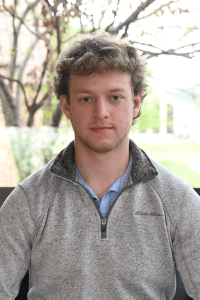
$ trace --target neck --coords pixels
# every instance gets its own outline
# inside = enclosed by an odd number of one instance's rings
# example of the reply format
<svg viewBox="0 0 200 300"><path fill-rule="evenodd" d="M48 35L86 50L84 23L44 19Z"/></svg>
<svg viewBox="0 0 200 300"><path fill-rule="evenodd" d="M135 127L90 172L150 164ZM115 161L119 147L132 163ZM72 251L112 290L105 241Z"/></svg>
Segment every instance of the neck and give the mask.
<svg viewBox="0 0 200 300"><path fill-rule="evenodd" d="M127 138L123 143L116 148L108 152L100 153L84 147L79 141L75 139L75 163L77 168L85 183L86 183L90 186L95 183L99 185L106 186L110 186L119 178L124 174L128 166L130 157L129 150L129 139Z"/></svg>

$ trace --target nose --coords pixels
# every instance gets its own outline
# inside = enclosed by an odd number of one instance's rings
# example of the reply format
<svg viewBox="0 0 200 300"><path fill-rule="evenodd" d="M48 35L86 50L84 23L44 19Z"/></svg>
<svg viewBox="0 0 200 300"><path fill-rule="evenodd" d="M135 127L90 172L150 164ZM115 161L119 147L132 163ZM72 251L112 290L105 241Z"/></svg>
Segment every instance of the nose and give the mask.
<svg viewBox="0 0 200 300"><path fill-rule="evenodd" d="M107 101L105 100L107 99L102 98L101 99L97 99L94 105L95 105L94 112L95 119L101 119L108 118L109 116L109 109L108 105L109 105Z"/></svg>

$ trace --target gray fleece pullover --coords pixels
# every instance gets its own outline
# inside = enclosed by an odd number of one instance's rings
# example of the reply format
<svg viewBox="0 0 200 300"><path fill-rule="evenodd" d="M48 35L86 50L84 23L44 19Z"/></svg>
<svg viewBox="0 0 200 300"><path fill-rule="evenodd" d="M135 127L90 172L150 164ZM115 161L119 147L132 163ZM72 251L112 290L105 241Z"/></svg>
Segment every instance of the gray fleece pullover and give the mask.
<svg viewBox="0 0 200 300"><path fill-rule="evenodd" d="M133 154L133 162L130 174L118 197L111 207L106 218L103 218L94 200L78 180L74 167L74 140L43 168L25 179L13 190L0 209L0 300L14 300L18 293L22 279L29 269L29 285L28 300L144 300L159 300L172 299L176 289L176 268L178 269L188 295L195 300L200 300L200 198L194 190L188 184L145 154L133 141L129 139L129 144Z"/></svg>

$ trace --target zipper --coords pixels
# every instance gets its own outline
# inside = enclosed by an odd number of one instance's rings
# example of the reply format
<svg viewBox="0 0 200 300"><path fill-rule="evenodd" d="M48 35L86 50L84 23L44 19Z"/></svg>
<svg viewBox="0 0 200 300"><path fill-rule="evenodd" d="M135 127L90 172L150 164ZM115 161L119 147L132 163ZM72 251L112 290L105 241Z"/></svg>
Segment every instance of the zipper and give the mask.
<svg viewBox="0 0 200 300"><path fill-rule="evenodd" d="M63 179L67 180L73 183L75 182L75 183L79 185L83 188L84 188L87 193L96 207L100 217L101 223L101 238L104 239L106 238L106 230L107 226L108 218L113 207L120 195L127 189L133 186L138 183L134 183L131 185L127 186L120 192L118 196L114 202L111 206L108 212L106 217L103 217L99 209L98 205L91 195L89 193L84 187L83 185L76 181L73 181L60 176L54 173L52 173L59 177Z"/></svg>
<svg viewBox="0 0 200 300"><path fill-rule="evenodd" d="M106 217L104 217L102 216L98 206L96 202L87 191L86 189L86 191L89 195L96 207L99 213L101 220L101 238L104 239L106 238L106 230L107 226L108 218L112 209L113 209L114 205L118 199L121 194L127 189L131 187L136 184L131 184L133 185L127 186L121 191L116 199L111 206L108 212ZM81 186L84 188L82 185Z"/></svg>
<svg viewBox="0 0 200 300"><path fill-rule="evenodd" d="M101 237L102 239L106 238L106 230L107 226L108 218L114 206L114 205L123 192L128 189L137 184L138 183L134 183L130 185L125 187L119 194L115 201L114 201L109 210L106 217L102 217L101 213L100 213L98 205L96 203L96 200L95 203L97 206L101 217ZM92 200L94 201L93 198Z"/></svg>
<svg viewBox="0 0 200 300"><path fill-rule="evenodd" d="M83 187L90 197L95 205L99 214L101 221L101 239L105 239L106 237L106 233L108 218L112 209L113 209L113 207L120 195L127 189L134 185L136 184L133 184L129 186L127 186L121 191L116 199L111 206L108 212L106 217L103 217L99 209L99 207L95 200L93 198L89 193L83 186L83 185L77 182L79 184Z"/></svg>
<svg viewBox="0 0 200 300"><path fill-rule="evenodd" d="M93 198L89 193L84 187L83 185L76 181L74 181L67 179L66 178L61 176L54 173L53 174L62 179L64 179L70 182L74 183L74 182L79 185L83 188L84 188L86 192L89 196L94 204L99 214L101 222L101 238L106 238L106 232L107 218L103 217L99 209L99 207L95 200Z"/></svg>
<svg viewBox="0 0 200 300"><path fill-rule="evenodd" d="M101 238L106 238L106 232L107 218L103 217L101 220Z"/></svg>

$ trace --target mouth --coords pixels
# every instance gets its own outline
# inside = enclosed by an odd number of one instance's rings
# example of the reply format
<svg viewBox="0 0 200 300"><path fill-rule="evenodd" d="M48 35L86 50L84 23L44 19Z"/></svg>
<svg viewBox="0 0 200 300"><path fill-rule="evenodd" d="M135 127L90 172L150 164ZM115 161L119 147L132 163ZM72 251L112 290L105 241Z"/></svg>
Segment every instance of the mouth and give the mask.
<svg viewBox="0 0 200 300"><path fill-rule="evenodd" d="M102 133L106 132L111 129L113 128L111 127L103 127L97 126L93 128L91 128L92 131L98 133Z"/></svg>
<svg viewBox="0 0 200 300"><path fill-rule="evenodd" d="M111 129L112 127L101 126L97 126L91 129L99 130L106 129Z"/></svg>

